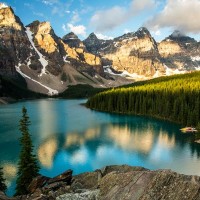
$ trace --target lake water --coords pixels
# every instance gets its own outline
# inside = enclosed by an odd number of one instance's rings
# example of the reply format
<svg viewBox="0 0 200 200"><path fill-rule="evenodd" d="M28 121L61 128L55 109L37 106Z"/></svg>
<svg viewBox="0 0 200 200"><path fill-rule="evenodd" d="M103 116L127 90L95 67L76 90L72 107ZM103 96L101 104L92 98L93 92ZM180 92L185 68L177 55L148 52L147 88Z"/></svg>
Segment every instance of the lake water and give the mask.
<svg viewBox="0 0 200 200"><path fill-rule="evenodd" d="M107 165L120 164L125 164L137 166L142 166L151 169L171 169L180 173L200 175L200 145L192 142L192 136L182 134L179 130L180 126L172 123L145 117L118 115L93 111L81 105L87 100L64 100L47 99L43 100L38 100L21 102L13 104L0 106L0 163L4 168L4 173L9 187L7 192L8 196L14 193L17 165L20 148L18 140L20 133L18 130L18 123L21 117L21 110L23 105L26 106L31 122L30 131L35 149L35 153L37 154L41 168L40 173L47 176L52 177L57 175L70 168L76 174L97 169Z"/></svg>

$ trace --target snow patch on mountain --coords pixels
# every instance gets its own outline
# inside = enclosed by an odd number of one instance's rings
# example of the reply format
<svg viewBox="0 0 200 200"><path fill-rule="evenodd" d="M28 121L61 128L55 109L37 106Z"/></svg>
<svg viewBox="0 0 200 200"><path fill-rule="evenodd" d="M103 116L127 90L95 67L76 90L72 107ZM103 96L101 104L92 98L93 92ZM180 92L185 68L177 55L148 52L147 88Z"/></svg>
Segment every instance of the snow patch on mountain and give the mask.
<svg viewBox="0 0 200 200"><path fill-rule="evenodd" d="M143 79L143 80L147 79L147 77L143 75L140 75L136 73L130 73L125 70L124 70L121 75L122 76L128 78L139 80L137 79Z"/></svg>
<svg viewBox="0 0 200 200"><path fill-rule="evenodd" d="M194 61L200 61L200 56L194 56L196 57L191 57L191 60Z"/></svg>
<svg viewBox="0 0 200 200"><path fill-rule="evenodd" d="M195 66L195 70L200 71L200 66L196 67Z"/></svg>
<svg viewBox="0 0 200 200"><path fill-rule="evenodd" d="M45 59L43 55L39 52L35 45L33 41L33 33L31 32L29 27L26 27L26 32L29 40L32 46L35 50L37 53L39 57L39 60L43 67L39 76L43 76L41 75L46 74L46 66L48 65L48 61L46 60Z"/></svg>
<svg viewBox="0 0 200 200"><path fill-rule="evenodd" d="M0 3L0 9L7 8L9 6L4 3Z"/></svg>
<svg viewBox="0 0 200 200"><path fill-rule="evenodd" d="M143 75L139 75L136 73L132 73L132 74L128 72L125 70L123 72L119 73L115 73L111 70L111 66L107 65L109 66L103 66L104 70L104 72L108 73L112 75L125 77L131 79L136 79L136 80L140 79L144 79L144 80L148 78Z"/></svg>
<svg viewBox="0 0 200 200"><path fill-rule="evenodd" d="M108 73L112 75L121 75L119 74L114 73L111 69L111 66L107 65L109 66L103 66L104 72Z"/></svg>
<svg viewBox="0 0 200 200"><path fill-rule="evenodd" d="M153 76L153 78L157 78L161 76L162 74L157 70Z"/></svg>
<svg viewBox="0 0 200 200"><path fill-rule="evenodd" d="M29 59L27 63L28 66L32 65L31 64L31 60L29 56Z"/></svg>
<svg viewBox="0 0 200 200"><path fill-rule="evenodd" d="M174 69L176 70L174 70L165 65L165 71L166 69L165 75L168 76L178 74L184 74L188 72L184 70Z"/></svg>
<svg viewBox="0 0 200 200"><path fill-rule="evenodd" d="M63 57L63 61L67 63L70 63L70 61L66 60L68 56L69 55L67 55Z"/></svg>
<svg viewBox="0 0 200 200"><path fill-rule="evenodd" d="M52 96L53 95L58 94L58 91L46 86L39 82L33 79L27 75L22 72L20 68L20 66L23 64L19 63L17 64L19 65L15 66L16 70L22 77L27 78L40 85L45 88L49 91L48 94Z"/></svg>

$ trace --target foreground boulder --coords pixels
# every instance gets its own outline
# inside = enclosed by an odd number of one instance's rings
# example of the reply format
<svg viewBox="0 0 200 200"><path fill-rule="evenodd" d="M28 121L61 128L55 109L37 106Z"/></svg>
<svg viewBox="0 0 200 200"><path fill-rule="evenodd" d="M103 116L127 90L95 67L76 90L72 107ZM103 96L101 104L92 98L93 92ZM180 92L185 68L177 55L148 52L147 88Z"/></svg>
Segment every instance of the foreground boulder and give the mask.
<svg viewBox="0 0 200 200"><path fill-rule="evenodd" d="M35 178L34 178L28 188L28 190L30 193L34 193L38 188L41 188L46 185L50 178L43 176L39 176Z"/></svg>
<svg viewBox="0 0 200 200"><path fill-rule="evenodd" d="M67 177L70 177L71 170L69 170L57 177L47 180L46 177L39 177L33 181L32 185L34 185L35 192L26 196L13 198L12 200L24 199L37 200L103 200L158 200L200 200L200 176L192 176L179 174L170 170L157 170L153 171L140 167L133 167L125 165L120 166L115 165L102 168L92 172L83 173L72 177L70 182ZM37 184L33 184L34 183L38 183L38 188L35 188ZM3 199L6 199L5 195Z"/></svg>
<svg viewBox="0 0 200 200"><path fill-rule="evenodd" d="M154 199L157 200L181 200L185 199L190 200L188 199L195 200L200 199L200 191L199 193L200 185L200 181L199 177L193 176L187 176L178 174L169 170L160 170L158 171L134 171L125 173L121 173L115 172L110 173L102 179L100 186L100 193L99 195L100 199L113 199L118 200L116 199L146 200L150 200Z"/></svg>

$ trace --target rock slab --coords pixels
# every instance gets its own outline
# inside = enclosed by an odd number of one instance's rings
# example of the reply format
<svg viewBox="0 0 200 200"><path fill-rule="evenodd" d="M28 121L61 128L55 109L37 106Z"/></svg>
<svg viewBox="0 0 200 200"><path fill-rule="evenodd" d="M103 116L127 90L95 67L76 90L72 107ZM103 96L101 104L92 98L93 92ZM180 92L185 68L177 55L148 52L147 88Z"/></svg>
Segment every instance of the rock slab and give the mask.
<svg viewBox="0 0 200 200"><path fill-rule="evenodd" d="M102 200L200 200L200 177L196 176L179 174L170 170L157 170L153 171L140 167L135 167L124 165L118 166L117 164L112 166L107 166L101 169L96 170L93 172L89 172L74 176L72 178L70 183L65 178L72 173L70 170L52 179L46 180L46 177L39 177L33 181L33 184L35 192L26 196L20 196L13 198L8 198L2 193L0 193L0 199L7 200L24 200L22 199L31 200ZM49 183L42 186L45 181ZM37 183L40 188L36 188Z"/></svg>

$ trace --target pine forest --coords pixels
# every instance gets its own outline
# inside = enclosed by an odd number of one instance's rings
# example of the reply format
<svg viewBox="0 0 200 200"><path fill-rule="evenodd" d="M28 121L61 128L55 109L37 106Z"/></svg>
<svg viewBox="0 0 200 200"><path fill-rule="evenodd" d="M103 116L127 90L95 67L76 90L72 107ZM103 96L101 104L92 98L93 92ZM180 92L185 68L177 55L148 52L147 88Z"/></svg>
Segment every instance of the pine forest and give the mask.
<svg viewBox="0 0 200 200"><path fill-rule="evenodd" d="M154 79L147 81L139 82L126 87L116 88L97 94L88 100L87 105L90 108L97 110L111 112L131 114L144 115L152 116L176 122L182 124L182 125L197 126L200 120L200 72L192 72L192 73L181 75L176 75L168 77L162 77Z"/></svg>

